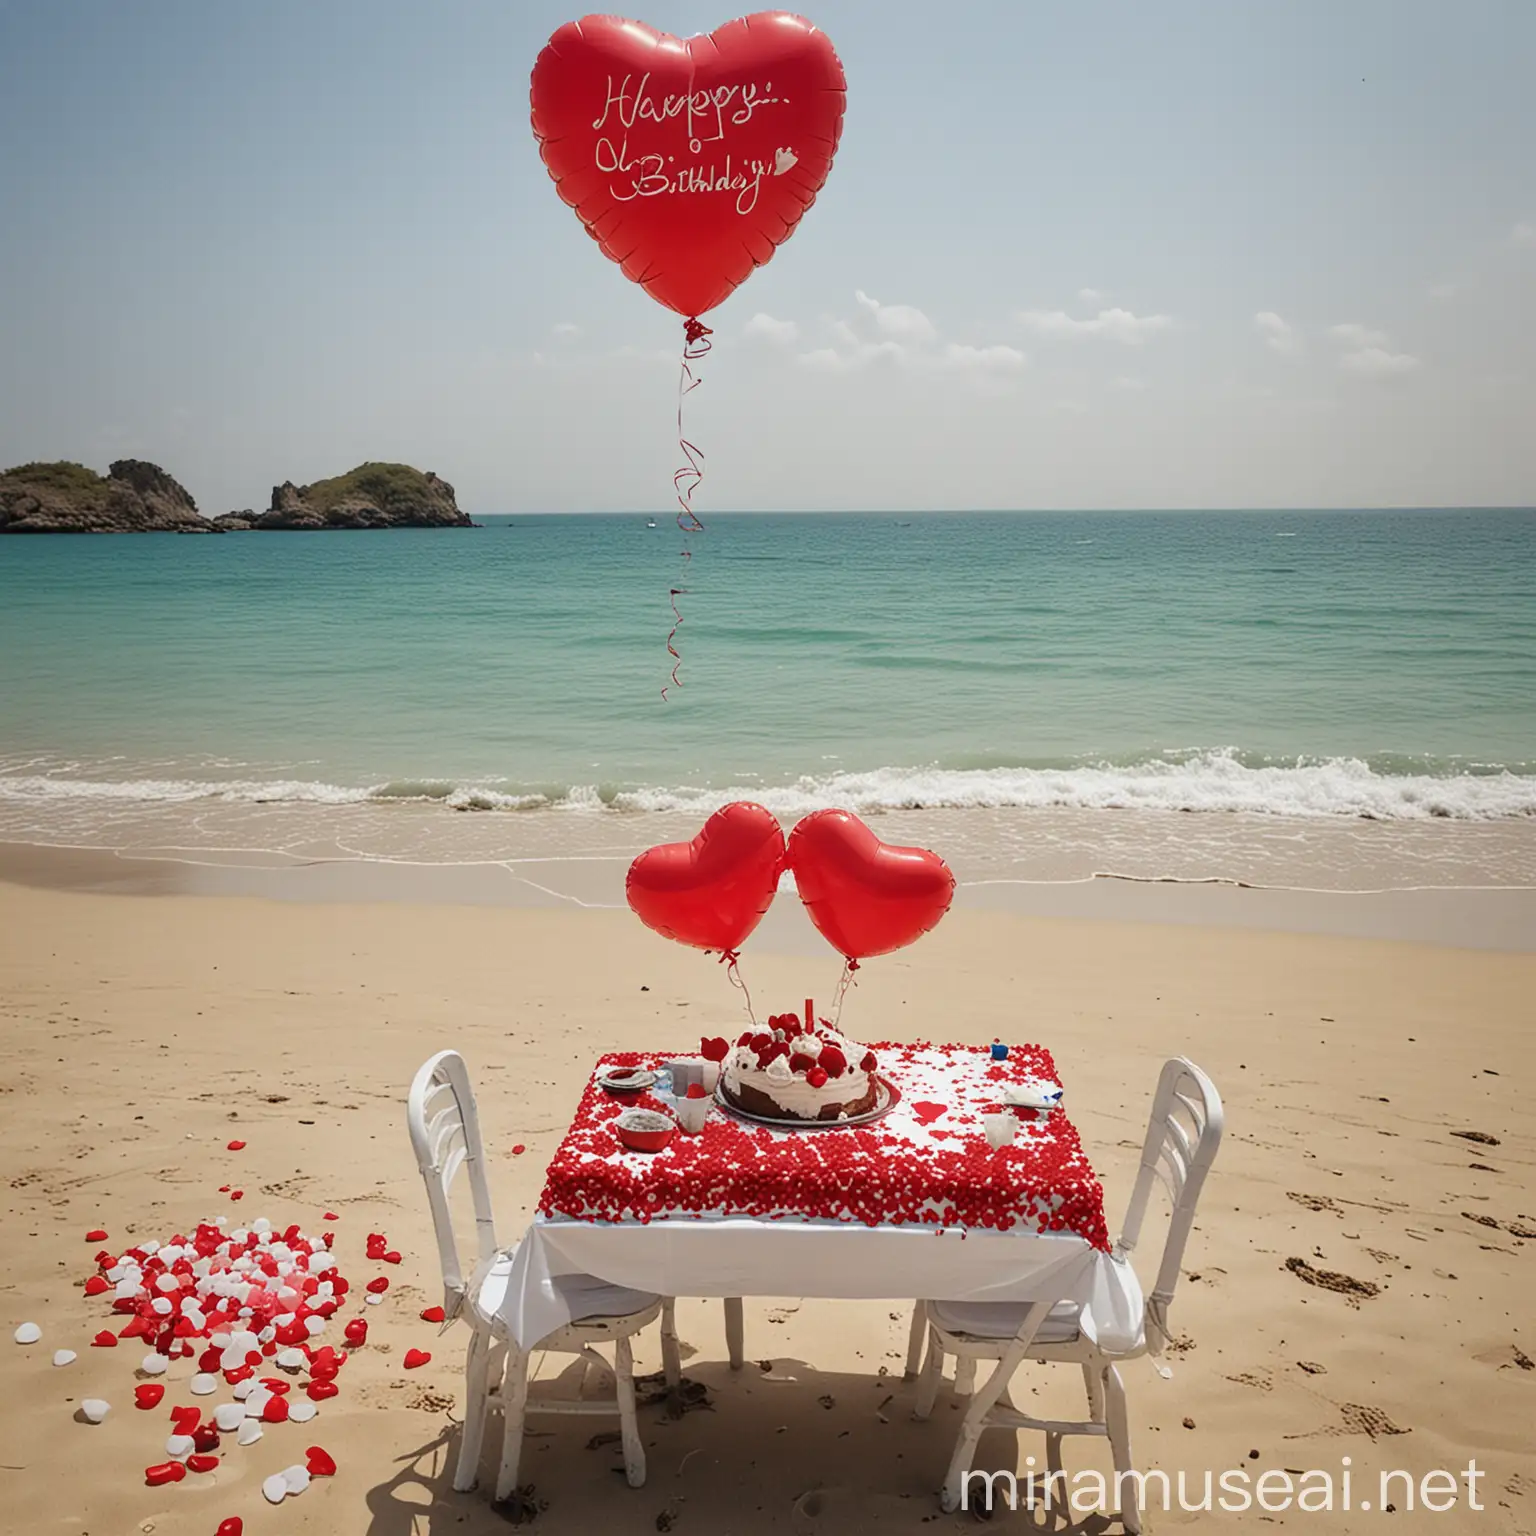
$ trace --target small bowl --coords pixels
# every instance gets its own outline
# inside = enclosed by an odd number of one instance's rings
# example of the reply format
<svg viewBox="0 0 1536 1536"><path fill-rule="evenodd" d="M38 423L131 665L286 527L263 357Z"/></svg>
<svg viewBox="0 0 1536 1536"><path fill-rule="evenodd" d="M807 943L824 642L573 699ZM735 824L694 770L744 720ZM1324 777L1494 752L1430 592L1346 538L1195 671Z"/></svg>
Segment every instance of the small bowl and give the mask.
<svg viewBox="0 0 1536 1536"><path fill-rule="evenodd" d="M677 1133L677 1124L672 1118L656 1111L635 1108L623 1111L611 1123L614 1134L623 1146L631 1150L649 1152L661 1151Z"/></svg>
<svg viewBox="0 0 1536 1536"><path fill-rule="evenodd" d="M648 1068L607 1068L598 1078L599 1086L615 1097L629 1097L636 1096L657 1082L657 1073Z"/></svg>

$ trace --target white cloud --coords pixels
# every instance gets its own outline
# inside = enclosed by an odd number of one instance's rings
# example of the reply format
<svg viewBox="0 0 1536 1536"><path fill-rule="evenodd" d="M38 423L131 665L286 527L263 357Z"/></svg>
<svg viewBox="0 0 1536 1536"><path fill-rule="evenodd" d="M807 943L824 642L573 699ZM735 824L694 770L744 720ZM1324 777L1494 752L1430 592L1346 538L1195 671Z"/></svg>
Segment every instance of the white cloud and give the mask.
<svg viewBox="0 0 1536 1536"><path fill-rule="evenodd" d="M1138 347L1173 325L1171 317L1159 314L1140 316L1122 308L1103 309L1093 318L1077 319L1060 310L1050 311L1035 310L1020 312L1016 318L1028 328L1042 335L1076 340L1087 339L1103 339Z"/></svg>
<svg viewBox="0 0 1536 1536"><path fill-rule="evenodd" d="M1329 334L1347 349L1338 358L1339 368L1366 378L1384 378L1407 373L1421 366L1419 359L1409 354L1391 352L1388 334L1353 322L1331 326Z"/></svg>
<svg viewBox="0 0 1536 1536"><path fill-rule="evenodd" d="M1511 242L1517 246L1536 247L1536 223L1528 221L1521 221L1514 226L1510 235Z"/></svg>
<svg viewBox="0 0 1536 1536"><path fill-rule="evenodd" d="M780 346L793 344L798 337L799 327L795 321L777 319L759 311L747 321L743 329L743 337L764 340Z"/></svg>
<svg viewBox="0 0 1536 1536"><path fill-rule="evenodd" d="M881 303L863 291L856 290L857 311L848 318L824 318L823 325L830 344L809 349L797 355L799 365L821 372L849 372L875 366L898 367L909 372L953 372L996 381L1027 367L1028 357L1016 347L1000 344L979 345L941 340L938 328L921 310L909 305Z"/></svg>
<svg viewBox="0 0 1536 1536"><path fill-rule="evenodd" d="M930 342L937 339L937 330L927 316L919 309L905 305L885 305L858 289L854 295L858 304L872 315L877 328L882 334L901 342L922 341Z"/></svg>
<svg viewBox="0 0 1536 1536"><path fill-rule="evenodd" d="M1255 313L1254 323L1263 335L1266 345L1272 350L1283 355L1295 355L1301 351L1301 337L1297 328L1271 310Z"/></svg>
<svg viewBox="0 0 1536 1536"><path fill-rule="evenodd" d="M1027 356L1022 352L1008 345L975 346L948 342L939 355L941 365L961 369L988 372L1008 372L1023 368L1027 363Z"/></svg>
<svg viewBox="0 0 1536 1536"><path fill-rule="evenodd" d="M1377 378L1394 376L1412 371L1420 366L1420 359L1407 354L1396 354L1379 347L1370 347L1343 354L1339 360L1340 368L1363 376Z"/></svg>
<svg viewBox="0 0 1536 1536"><path fill-rule="evenodd" d="M1359 349L1384 347L1388 340L1386 333L1370 329L1358 323L1337 324L1330 328L1330 335L1340 342L1350 347Z"/></svg>
<svg viewBox="0 0 1536 1536"><path fill-rule="evenodd" d="M1104 300L1105 295L1102 291L1089 287L1079 289L1078 296L1081 301L1088 304L1098 304Z"/></svg>
<svg viewBox="0 0 1536 1536"><path fill-rule="evenodd" d="M582 329L577 323L563 321L555 324L552 328L552 334L564 338L574 338L582 335Z"/></svg>

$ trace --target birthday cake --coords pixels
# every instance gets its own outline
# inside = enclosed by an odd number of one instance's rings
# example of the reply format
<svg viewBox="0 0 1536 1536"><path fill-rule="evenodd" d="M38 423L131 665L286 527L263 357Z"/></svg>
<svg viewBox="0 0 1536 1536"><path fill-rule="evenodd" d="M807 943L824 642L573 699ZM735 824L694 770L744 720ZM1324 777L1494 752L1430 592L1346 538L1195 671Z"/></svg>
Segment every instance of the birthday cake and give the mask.
<svg viewBox="0 0 1536 1536"><path fill-rule="evenodd" d="M705 1054L721 1061L720 1091L725 1101L752 1116L776 1120L823 1122L849 1119L875 1109L879 1100L875 1054L844 1036L825 1019L813 1022L809 1008L805 1020L793 1012L770 1017L765 1027L744 1032L733 1048L723 1040L704 1041Z"/></svg>

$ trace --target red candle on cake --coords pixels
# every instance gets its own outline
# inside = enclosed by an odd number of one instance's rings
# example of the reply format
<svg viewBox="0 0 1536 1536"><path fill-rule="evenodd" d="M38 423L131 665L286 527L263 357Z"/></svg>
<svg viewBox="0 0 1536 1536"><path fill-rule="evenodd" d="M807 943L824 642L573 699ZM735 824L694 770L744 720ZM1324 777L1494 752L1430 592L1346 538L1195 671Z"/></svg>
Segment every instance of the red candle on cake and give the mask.
<svg viewBox="0 0 1536 1536"><path fill-rule="evenodd" d="M808 997L805 1001L804 1021L806 1033L814 1033L815 1023L813 1000Z"/></svg>

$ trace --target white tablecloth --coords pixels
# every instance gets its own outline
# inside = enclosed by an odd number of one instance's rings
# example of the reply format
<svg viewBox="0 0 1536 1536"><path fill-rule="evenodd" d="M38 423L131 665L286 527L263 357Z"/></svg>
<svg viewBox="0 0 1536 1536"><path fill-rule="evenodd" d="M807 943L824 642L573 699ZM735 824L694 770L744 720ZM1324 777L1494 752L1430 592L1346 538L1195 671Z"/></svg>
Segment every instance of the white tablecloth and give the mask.
<svg viewBox="0 0 1536 1536"><path fill-rule="evenodd" d="M1131 1348L1141 1335L1143 1297L1133 1269L1075 1234L946 1230L916 1226L876 1226L737 1218L601 1223L538 1217L532 1224L514 1256L501 1314L514 1339L525 1349L572 1320L551 1281L558 1276L583 1272L626 1287L668 1296L719 1297L754 1296L1000 1302L1075 1301L1089 1310L1095 1335L1109 1348Z"/></svg>

